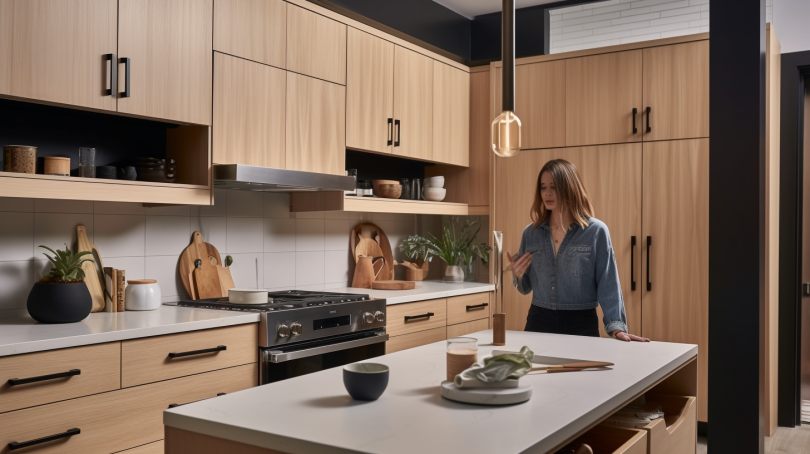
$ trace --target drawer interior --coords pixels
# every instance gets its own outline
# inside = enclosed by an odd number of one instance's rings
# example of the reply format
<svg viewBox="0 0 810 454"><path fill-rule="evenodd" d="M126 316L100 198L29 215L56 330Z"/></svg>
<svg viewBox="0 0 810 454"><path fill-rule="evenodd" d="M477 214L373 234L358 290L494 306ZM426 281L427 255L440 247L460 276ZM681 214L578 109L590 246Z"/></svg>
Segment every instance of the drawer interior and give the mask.
<svg viewBox="0 0 810 454"><path fill-rule="evenodd" d="M601 425L597 425L587 432L579 437L572 443L567 446L575 447L582 443L586 444L592 449L594 454L647 454L647 434L642 430L631 429ZM560 452L567 453L565 449Z"/></svg>

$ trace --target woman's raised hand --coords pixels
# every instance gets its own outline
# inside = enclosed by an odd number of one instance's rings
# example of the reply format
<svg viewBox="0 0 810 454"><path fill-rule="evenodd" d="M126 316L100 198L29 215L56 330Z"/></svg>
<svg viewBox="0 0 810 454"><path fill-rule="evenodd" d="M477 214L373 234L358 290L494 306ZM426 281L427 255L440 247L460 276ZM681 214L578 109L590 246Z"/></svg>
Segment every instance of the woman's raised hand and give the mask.
<svg viewBox="0 0 810 454"><path fill-rule="evenodd" d="M529 266L531 266L532 257L532 253L525 253L519 257L514 257L507 252L507 256L511 264L512 272L514 277L521 280Z"/></svg>

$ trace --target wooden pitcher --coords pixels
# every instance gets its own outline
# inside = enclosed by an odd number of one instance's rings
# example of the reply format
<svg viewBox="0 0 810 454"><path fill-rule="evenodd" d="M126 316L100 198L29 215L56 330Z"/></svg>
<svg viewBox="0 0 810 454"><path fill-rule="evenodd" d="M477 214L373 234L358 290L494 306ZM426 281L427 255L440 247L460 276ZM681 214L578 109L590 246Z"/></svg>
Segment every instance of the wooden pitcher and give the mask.
<svg viewBox="0 0 810 454"><path fill-rule="evenodd" d="M371 288L372 284L380 273L385 267L385 259L381 256L375 257L360 255L362 256L358 256L352 283L351 287L360 288ZM374 265L376 262L381 261L381 266L375 273L374 269Z"/></svg>

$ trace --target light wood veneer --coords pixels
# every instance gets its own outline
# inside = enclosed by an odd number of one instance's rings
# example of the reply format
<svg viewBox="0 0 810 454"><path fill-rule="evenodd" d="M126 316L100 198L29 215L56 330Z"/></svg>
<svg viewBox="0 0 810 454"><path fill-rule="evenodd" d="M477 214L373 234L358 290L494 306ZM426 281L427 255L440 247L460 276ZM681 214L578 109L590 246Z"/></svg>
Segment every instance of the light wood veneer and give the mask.
<svg viewBox="0 0 810 454"><path fill-rule="evenodd" d="M386 354L408 349L435 342L441 341L446 339L446 327L442 326L436 328L390 337L386 344Z"/></svg>
<svg viewBox="0 0 810 454"><path fill-rule="evenodd" d="M214 0L214 21L213 50L280 68L285 68L286 60L287 16L286 18L287 3L282 0Z"/></svg>
<svg viewBox="0 0 810 454"><path fill-rule="evenodd" d="M295 5L287 5L287 69L302 74L340 84L346 85L346 75L347 29L346 25Z"/></svg>
<svg viewBox="0 0 810 454"><path fill-rule="evenodd" d="M479 293L460 296L447 298L447 325L453 325L480 319L488 319L491 311L490 302L490 293ZM488 304L483 308L476 307L468 309L467 306L479 306L483 304Z"/></svg>
<svg viewBox="0 0 810 454"><path fill-rule="evenodd" d="M164 454L165 450L164 446L164 442L165 441L161 440L123 451L122 450L121 454Z"/></svg>
<svg viewBox="0 0 810 454"><path fill-rule="evenodd" d="M481 319L447 326L447 338L466 336L468 334L477 332L491 328L488 317L487 319Z"/></svg>
<svg viewBox="0 0 810 454"><path fill-rule="evenodd" d="M386 331L392 337L436 328L440 327L444 328L447 323L447 316L446 299L431 300L388 306L387 313ZM426 314L433 313L434 315L413 320L405 321L405 316L413 316Z"/></svg>
<svg viewBox="0 0 810 454"><path fill-rule="evenodd" d="M400 146L393 146L393 154L401 156L425 160L433 160L433 69L434 61L430 58L413 51L397 46L394 53L394 118L400 121L400 129L398 135L395 127L394 135L395 139L400 138Z"/></svg>
<svg viewBox="0 0 810 454"><path fill-rule="evenodd" d="M439 62L433 62L433 106L432 111L434 122L432 131L433 137L432 149L433 153L432 159L439 162L465 167L469 166L470 100L470 74Z"/></svg>

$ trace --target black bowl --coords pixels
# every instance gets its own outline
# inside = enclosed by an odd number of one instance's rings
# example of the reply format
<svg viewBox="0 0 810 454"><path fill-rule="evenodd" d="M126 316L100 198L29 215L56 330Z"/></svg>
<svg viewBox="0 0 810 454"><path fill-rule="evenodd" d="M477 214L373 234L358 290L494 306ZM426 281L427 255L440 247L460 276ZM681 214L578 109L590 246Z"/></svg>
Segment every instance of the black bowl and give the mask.
<svg viewBox="0 0 810 454"><path fill-rule="evenodd" d="M353 399L369 401L377 400L383 393L387 386L389 379L389 369L386 365L375 363L353 363L343 367L343 380L347 391Z"/></svg>

